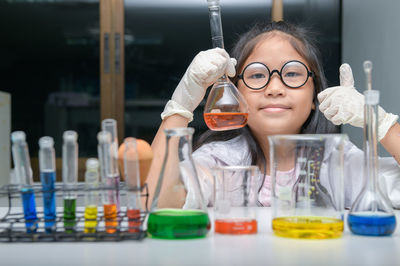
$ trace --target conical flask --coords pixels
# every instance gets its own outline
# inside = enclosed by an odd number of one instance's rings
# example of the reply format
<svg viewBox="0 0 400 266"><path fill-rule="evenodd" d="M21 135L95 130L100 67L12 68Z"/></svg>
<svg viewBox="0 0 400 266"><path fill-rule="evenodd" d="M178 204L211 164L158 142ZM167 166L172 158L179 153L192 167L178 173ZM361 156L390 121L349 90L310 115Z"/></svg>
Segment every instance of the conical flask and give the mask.
<svg viewBox="0 0 400 266"><path fill-rule="evenodd" d="M365 99L364 116L364 182L363 187L352 206L348 218L348 224L351 231L355 234L377 236L391 235L394 231L396 226L396 219L390 201L385 194L381 191L378 180L378 167L377 144L377 127L378 115L379 91L375 90L368 90L364 92Z"/></svg>
<svg viewBox="0 0 400 266"><path fill-rule="evenodd" d="M150 236L156 238L174 239L197 238L204 237L210 229L210 222L193 160L191 156L192 150L192 137L194 130L193 128L176 128L164 130L166 137L166 146L165 155L153 199L148 220L147 230Z"/></svg>
<svg viewBox="0 0 400 266"><path fill-rule="evenodd" d="M245 126L247 122L248 112L248 107L244 98L233 83L224 74L213 86L208 96L204 110L204 119L208 127L212 130L218 131L235 129L240 128ZM213 47L225 48L224 47L221 18L219 0L207 0L208 4L210 23Z"/></svg>

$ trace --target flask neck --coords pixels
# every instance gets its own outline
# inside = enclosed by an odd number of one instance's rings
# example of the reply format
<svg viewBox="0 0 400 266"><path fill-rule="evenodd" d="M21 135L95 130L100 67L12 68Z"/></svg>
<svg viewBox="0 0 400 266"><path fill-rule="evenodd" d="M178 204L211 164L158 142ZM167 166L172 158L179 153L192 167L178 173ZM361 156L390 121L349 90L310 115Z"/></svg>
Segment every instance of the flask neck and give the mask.
<svg viewBox="0 0 400 266"><path fill-rule="evenodd" d="M365 104L364 109L364 163L365 189L376 192L379 188L378 183L378 150L377 143L378 145L377 134L377 127L378 115L377 104Z"/></svg>
<svg viewBox="0 0 400 266"><path fill-rule="evenodd" d="M212 44L214 48L218 47L224 49L224 44L222 27L221 16L220 8L219 3L215 2L216 3L209 4L208 8L209 10L209 16L211 32Z"/></svg>

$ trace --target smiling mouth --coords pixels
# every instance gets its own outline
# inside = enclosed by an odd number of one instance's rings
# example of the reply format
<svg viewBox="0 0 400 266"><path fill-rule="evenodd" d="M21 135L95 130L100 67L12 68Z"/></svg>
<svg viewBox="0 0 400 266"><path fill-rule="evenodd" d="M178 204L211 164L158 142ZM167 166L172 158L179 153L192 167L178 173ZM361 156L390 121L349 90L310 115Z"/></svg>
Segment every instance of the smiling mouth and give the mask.
<svg viewBox="0 0 400 266"><path fill-rule="evenodd" d="M266 106L260 109L263 111L270 113L280 113L290 110L291 108L286 106L276 105L269 105L271 106Z"/></svg>

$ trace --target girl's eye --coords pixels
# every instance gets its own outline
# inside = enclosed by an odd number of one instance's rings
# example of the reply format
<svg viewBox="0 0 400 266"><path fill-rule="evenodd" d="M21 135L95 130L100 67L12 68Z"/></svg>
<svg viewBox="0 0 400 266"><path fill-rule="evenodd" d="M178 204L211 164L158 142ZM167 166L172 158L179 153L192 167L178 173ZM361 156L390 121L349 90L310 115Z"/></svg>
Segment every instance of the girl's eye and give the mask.
<svg viewBox="0 0 400 266"><path fill-rule="evenodd" d="M301 76L302 74L298 72L287 72L286 74L285 72L285 77L291 78Z"/></svg>
<svg viewBox="0 0 400 266"><path fill-rule="evenodd" d="M264 79L265 77L266 76L262 73L253 73L255 74L251 74L249 77L249 78L254 79Z"/></svg>

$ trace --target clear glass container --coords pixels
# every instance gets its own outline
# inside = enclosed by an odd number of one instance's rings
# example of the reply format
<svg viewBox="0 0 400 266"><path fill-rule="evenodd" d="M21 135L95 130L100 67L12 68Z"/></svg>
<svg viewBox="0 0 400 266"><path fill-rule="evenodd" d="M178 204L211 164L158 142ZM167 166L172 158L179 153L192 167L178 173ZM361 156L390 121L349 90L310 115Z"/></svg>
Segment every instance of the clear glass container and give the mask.
<svg viewBox="0 0 400 266"><path fill-rule="evenodd" d="M208 96L204 110L204 120L208 127L212 130L218 131L235 129L240 128L245 126L247 122L248 112L248 106L244 98L233 83L228 79L226 75L222 75L213 86ZM224 48L223 36L219 0L207 0L208 4L211 33L213 47Z"/></svg>
<svg viewBox="0 0 400 266"><path fill-rule="evenodd" d="M281 135L269 136L270 158L269 172L272 180L272 203L273 213L272 228L275 235L294 238L315 239L336 238L341 236L344 228L343 220L344 214L344 191L343 182L344 144L347 139L347 135L341 134L309 135L304 134L300 135Z"/></svg>
<svg viewBox="0 0 400 266"><path fill-rule="evenodd" d="M84 233L96 233L99 197L98 192L99 184L99 163L97 158L90 158L86 161L85 182L85 189L88 189L85 193L85 211L84 216L85 220L84 227Z"/></svg>
<svg viewBox="0 0 400 266"><path fill-rule="evenodd" d="M39 139L39 147L40 145L39 154L40 178L42 186L43 194L43 203L44 209L45 227L47 232L51 232L55 230L56 212L55 185L56 180L55 157L54 141L52 137L46 136Z"/></svg>
<svg viewBox="0 0 400 266"><path fill-rule="evenodd" d="M12 155L14 164L14 168L16 180L19 185L22 201L25 223L27 232L30 233L36 232L38 227L38 221L37 217L35 196L34 191L32 185L33 185L32 170L30 160L28 145L26 141L26 134L22 131L15 131L11 133L12 149Z"/></svg>
<svg viewBox="0 0 400 266"><path fill-rule="evenodd" d="M118 229L118 224L117 193L118 187L115 186L115 179L114 164L117 162L112 158L113 152L113 148L111 136L111 133L103 130L99 132L97 136L98 142L98 155L100 166L101 180L102 184L106 187L102 194L102 198L106 231L108 233L115 233Z"/></svg>
<svg viewBox="0 0 400 266"><path fill-rule="evenodd" d="M127 200L127 214L128 220L129 232L139 232L142 225L140 219L140 215L142 210L141 203L141 184L140 177L139 156L137 148L137 144L136 139L132 137L127 137L124 141L123 160L124 168L124 174L128 190L126 194Z"/></svg>
<svg viewBox="0 0 400 266"><path fill-rule="evenodd" d="M377 130L377 121L379 97L379 91L375 90L368 90L364 92L365 99L364 116L364 181L363 188L351 207L347 222L351 231L355 234L363 235L380 236L391 235L394 231L396 227L396 219L390 201L380 188L378 180L378 173Z"/></svg>
<svg viewBox="0 0 400 266"><path fill-rule="evenodd" d="M191 155L192 151L192 137L194 130L193 128L175 128L163 130L166 136L166 148L163 162L153 199L148 220L147 229L150 236L155 238L178 239L204 237L208 232L210 228L210 222L207 210L204 201L194 163Z"/></svg>
<svg viewBox="0 0 400 266"><path fill-rule="evenodd" d="M110 151L111 155L110 159L112 160L110 171L111 170L113 180L114 184L117 189L115 190L116 194L116 202L117 212L120 212L120 196L119 189L118 189L120 185L120 175L118 167L118 149L119 145L118 144L117 121L114 119L109 118L107 119L102 120L101 127L102 125L102 131L110 132L111 136L111 142Z"/></svg>
<svg viewBox="0 0 400 266"><path fill-rule="evenodd" d="M64 226L66 232L71 232L75 231L76 221L76 204L77 196L76 189L78 178L78 142L77 144L78 134L74 131L65 131L63 135L62 160L63 163L62 172L63 185L65 190L64 193Z"/></svg>
<svg viewBox="0 0 400 266"><path fill-rule="evenodd" d="M225 234L256 234L258 229L256 212L258 193L262 180L258 166L221 166L213 168L214 180L214 227L216 233Z"/></svg>

